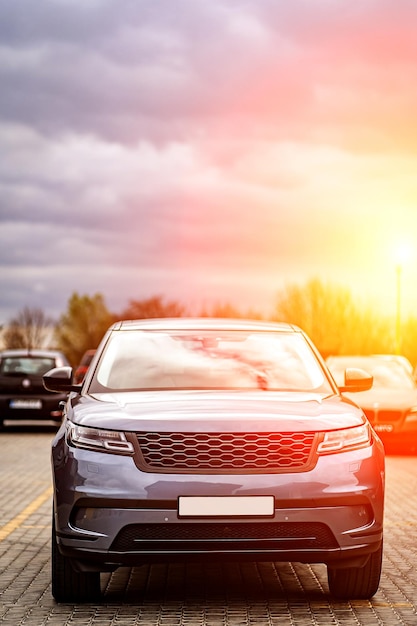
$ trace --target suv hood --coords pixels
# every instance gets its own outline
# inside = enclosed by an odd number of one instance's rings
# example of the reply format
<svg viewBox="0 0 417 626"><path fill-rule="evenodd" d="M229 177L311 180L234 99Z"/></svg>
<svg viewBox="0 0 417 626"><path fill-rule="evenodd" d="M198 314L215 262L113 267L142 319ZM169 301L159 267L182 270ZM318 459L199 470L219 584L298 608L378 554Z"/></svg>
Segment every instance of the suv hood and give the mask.
<svg viewBox="0 0 417 626"><path fill-rule="evenodd" d="M127 431L147 431L170 432L174 431L193 432L269 432L333 430L362 424L365 419L362 410L351 402L336 395L329 396L300 392L249 392L165 391L149 392L140 392L113 394L96 394L92 396L77 396L71 399L68 417L79 425Z"/></svg>

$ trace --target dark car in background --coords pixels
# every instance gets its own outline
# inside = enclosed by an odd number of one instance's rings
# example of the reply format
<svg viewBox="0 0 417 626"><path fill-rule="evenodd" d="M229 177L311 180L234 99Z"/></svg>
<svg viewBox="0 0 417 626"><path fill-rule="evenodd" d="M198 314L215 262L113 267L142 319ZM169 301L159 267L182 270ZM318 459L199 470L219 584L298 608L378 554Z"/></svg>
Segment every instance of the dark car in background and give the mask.
<svg viewBox="0 0 417 626"><path fill-rule="evenodd" d="M344 385L344 373L347 368L362 368L373 376L373 385L371 389L354 395L346 394L363 409L371 424L382 440L388 451L417 452L417 384L412 374L412 367L396 355L348 355L346 356L332 356L327 358L327 363L338 385Z"/></svg>
<svg viewBox="0 0 417 626"><path fill-rule="evenodd" d="M88 601L100 596L100 573L121 567L157 562L203 560L295 561L327 564L329 591L338 598L369 598L377 591L381 572L383 541L384 477L384 449L360 408L342 396L316 349L301 330L291 325L235 320L177 318L173 319L128 321L115 323L105 335L82 385L74 383L71 367L55 369L44 375L45 388L69 394L62 425L52 443L53 501L52 551L52 592L56 600L64 602ZM369 389L371 378L348 374L345 390Z"/></svg>
<svg viewBox="0 0 417 626"><path fill-rule="evenodd" d="M69 365L65 355L58 351L34 349L30 350L22 349L0 351L0 427L3 428L5 420L35 420L50 421L61 424L62 410L60 403L68 398L66 393L53 393L45 389L41 377L51 368Z"/></svg>

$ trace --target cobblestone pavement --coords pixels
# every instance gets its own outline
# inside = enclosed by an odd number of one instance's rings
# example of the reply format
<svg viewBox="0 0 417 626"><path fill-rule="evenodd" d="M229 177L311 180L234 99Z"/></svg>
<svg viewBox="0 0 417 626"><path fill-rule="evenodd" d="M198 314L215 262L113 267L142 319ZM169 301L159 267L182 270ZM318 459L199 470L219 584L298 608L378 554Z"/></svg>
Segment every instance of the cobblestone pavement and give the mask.
<svg viewBox="0 0 417 626"><path fill-rule="evenodd" d="M380 625L417 625L417 579L415 573L417 554L417 457L387 456L387 486L385 548L383 570L379 591L371 601L340 602L329 597L325 567L321 565L306 565L295 563L276 563L155 565L150 567L119 569L115 574L103 576L104 594L101 603L77 605L56 604L51 595L50 570L50 524L51 510L50 447L53 431L29 429L13 429L0 434L0 621L12 625L47 625L144 626L231 626Z"/></svg>

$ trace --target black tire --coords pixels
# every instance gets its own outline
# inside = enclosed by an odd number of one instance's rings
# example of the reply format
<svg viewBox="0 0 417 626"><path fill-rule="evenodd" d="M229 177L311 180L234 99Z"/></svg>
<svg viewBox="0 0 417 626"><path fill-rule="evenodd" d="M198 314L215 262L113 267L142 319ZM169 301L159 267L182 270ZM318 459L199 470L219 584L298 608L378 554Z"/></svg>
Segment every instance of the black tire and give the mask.
<svg viewBox="0 0 417 626"><path fill-rule="evenodd" d="M378 590L382 567L383 548L381 543L381 547L375 552L371 554L365 566L355 568L333 569L328 565L328 582L331 595L339 599L349 600L350 599L370 599Z"/></svg>
<svg viewBox="0 0 417 626"><path fill-rule="evenodd" d="M72 566L70 559L60 553L56 540L55 524L53 519L52 524L52 594L57 602L68 603L89 602L99 600L101 595L100 582L100 572L78 572Z"/></svg>

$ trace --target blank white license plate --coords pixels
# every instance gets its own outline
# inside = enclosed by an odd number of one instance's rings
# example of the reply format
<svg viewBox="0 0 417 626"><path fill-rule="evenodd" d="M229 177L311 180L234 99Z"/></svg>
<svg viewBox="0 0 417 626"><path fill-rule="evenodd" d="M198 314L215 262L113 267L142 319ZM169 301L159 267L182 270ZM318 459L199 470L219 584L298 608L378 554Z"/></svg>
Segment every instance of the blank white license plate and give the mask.
<svg viewBox="0 0 417 626"><path fill-rule="evenodd" d="M42 404L41 400L37 399L16 399L10 401L10 408L15 409L42 409Z"/></svg>
<svg viewBox="0 0 417 626"><path fill-rule="evenodd" d="M219 516L223 517L244 516L251 516L272 517L274 514L274 496L180 496L178 500L178 515L181 517L208 517Z"/></svg>

